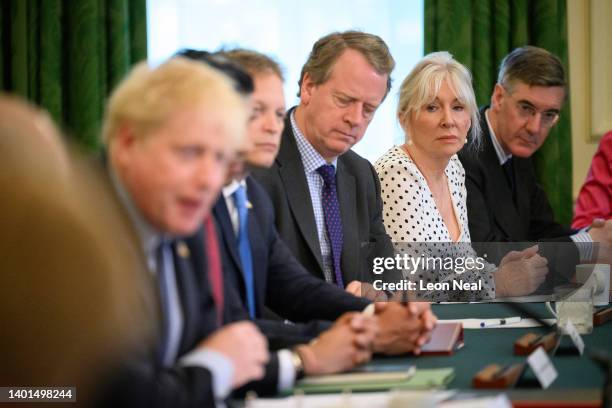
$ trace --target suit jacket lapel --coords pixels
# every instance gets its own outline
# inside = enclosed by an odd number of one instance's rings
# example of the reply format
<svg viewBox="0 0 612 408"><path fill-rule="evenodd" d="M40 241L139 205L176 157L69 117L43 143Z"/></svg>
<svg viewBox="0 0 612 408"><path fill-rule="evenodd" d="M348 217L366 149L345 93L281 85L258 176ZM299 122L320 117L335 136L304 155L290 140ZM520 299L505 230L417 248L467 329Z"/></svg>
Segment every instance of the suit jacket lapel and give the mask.
<svg viewBox="0 0 612 408"><path fill-rule="evenodd" d="M516 205L519 216L523 219L529 219L530 217L529 200L528 193L530 190L526 184L525 180L529 179L530 168L531 164L530 159L515 158L514 169L514 174L516 185ZM528 229L521 234L521 236L528 236ZM525 225L530 223L523 223L520 225Z"/></svg>
<svg viewBox="0 0 612 408"><path fill-rule="evenodd" d="M222 243L229 254L236 270L239 271L238 276L242 298L246 299L246 283L244 277L244 271L240 257L237 238L234 230L226 203L225 199L222 195L218 200L213 209L213 213L217 221L221 231ZM262 237L264 237L256 218L255 208L249 209L248 225L248 231L252 257L256 302L258 309L261 308L262 302L258 301L266 298L263 292L263 282L266 277L260 278L261 274L267 272L261 268L268 264L261 256L268 256L264 247L262 250ZM247 195L252 204L251 197L247 186Z"/></svg>
<svg viewBox="0 0 612 408"><path fill-rule="evenodd" d="M254 186L250 176L246 178L247 188L247 195L252 207L249 211L249 215L248 222L249 226L248 230L253 264L253 277L255 289L255 295L258 315L261 315L266 296L265 291L266 287L269 250L268 241L267 243L268 236L264 231L265 225L261 225L260 220L263 219L263 215L258 215L262 208L261 204L256 195Z"/></svg>
<svg viewBox="0 0 612 408"><path fill-rule="evenodd" d="M160 324L162 313L157 279L148 269L146 258L142 249L141 241L134 227L133 221L119 197L111 181L107 167L109 166L105 152L102 152L100 163L103 166L98 168L96 162L92 162L92 169L100 174L100 190L104 190L109 194L101 196L109 199L101 204L102 207L107 206L117 213L121 225L125 227L125 231L120 231L115 238L120 248L135 260L139 260L139 265L129 272L137 273L136 280L138 293L140 301L138 305L142 307L143 316L150 328L150 335L155 340L154 349L150 350L153 357L159 355L158 341L161 337L161 328Z"/></svg>
<svg viewBox="0 0 612 408"><path fill-rule="evenodd" d="M300 155L294 137L289 117L291 113L291 110L286 121L281 144L277 160L280 176L285 189L289 205L297 223L300 231L316 259L321 271L323 271L323 265L322 258L318 236L309 189Z"/></svg>
<svg viewBox="0 0 612 408"><path fill-rule="evenodd" d="M238 251L236 242L237 238L235 233L223 194L217 201L213 209L213 213L221 231L221 235L222 243L225 247L230 255L232 260L238 270L242 270L240 258Z"/></svg>
<svg viewBox="0 0 612 408"><path fill-rule="evenodd" d="M199 302L200 296L199 292L200 288L195 279L193 267L191 260L190 250L184 241L178 240L173 244L174 265L183 313L183 320L184 324L180 347L179 348L179 356L182 350L186 350L193 345L198 335L197 331L200 319L200 313ZM199 272L204 274L204 271Z"/></svg>
<svg viewBox="0 0 612 408"><path fill-rule="evenodd" d="M340 207L343 233L343 246L341 262L342 272L345 284L348 284L347 277L349 271L353 273L359 270L359 249L360 241L358 235L356 219L357 219L356 198L356 187L354 177L346 171L341 157L338 161L336 178L338 198Z"/></svg>
<svg viewBox="0 0 612 408"><path fill-rule="evenodd" d="M516 218L520 217L517 209L512 199L512 189L507 180L504 170L500 164L494 147L489 134L486 122L483 122L484 130L483 135L484 154L483 156L485 168L489 171L488 177L492 180L493 192L492 196L498 198L496 201L496 206L492 209L499 227L509 236L518 236L519 232L520 224L516 222ZM518 178L516 178L516 168L514 168L515 178L518 183Z"/></svg>

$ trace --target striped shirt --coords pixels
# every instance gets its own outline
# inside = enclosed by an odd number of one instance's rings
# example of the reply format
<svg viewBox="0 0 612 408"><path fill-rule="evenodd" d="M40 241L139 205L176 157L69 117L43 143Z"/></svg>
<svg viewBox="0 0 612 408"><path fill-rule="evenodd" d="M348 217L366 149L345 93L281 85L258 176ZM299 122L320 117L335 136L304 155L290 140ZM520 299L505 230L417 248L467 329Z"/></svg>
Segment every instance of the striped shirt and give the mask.
<svg viewBox="0 0 612 408"><path fill-rule="evenodd" d="M296 123L293 110L290 116L291 125L303 166L310 194L322 257L324 277L327 282L334 282L334 277L333 262L330 243L327 234L322 203L322 191L324 183L323 179L316 170L322 165L331 164L337 169L337 159L334 159L332 163L328 163L314 147L310 143L303 134Z"/></svg>

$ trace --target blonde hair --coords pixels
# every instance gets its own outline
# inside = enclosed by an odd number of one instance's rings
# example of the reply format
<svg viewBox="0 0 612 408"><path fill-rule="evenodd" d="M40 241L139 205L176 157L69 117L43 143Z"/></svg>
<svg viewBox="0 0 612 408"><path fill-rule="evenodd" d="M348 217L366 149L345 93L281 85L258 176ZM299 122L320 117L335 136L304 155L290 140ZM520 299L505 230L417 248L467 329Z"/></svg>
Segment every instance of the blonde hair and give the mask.
<svg viewBox="0 0 612 408"><path fill-rule="evenodd" d="M222 115L224 123L232 138L231 143L238 147L244 136L248 114L246 102L234 89L232 81L219 71L204 64L181 57L176 57L155 68L150 68L146 62L139 63L113 92L108 102L103 128L103 139L108 146L122 125L129 124L137 137L143 137L165 123L171 115L182 109L203 105L213 113Z"/></svg>
<svg viewBox="0 0 612 408"><path fill-rule="evenodd" d="M471 143L478 146L480 139L480 132L479 113L472 85L471 75L467 68L455 60L449 52L442 51L428 54L415 66L401 84L397 114L398 119L403 128L403 122L410 119L412 113L418 116L420 109L425 105L433 101L439 92L443 81L446 80L459 101L465 105L471 117Z"/></svg>

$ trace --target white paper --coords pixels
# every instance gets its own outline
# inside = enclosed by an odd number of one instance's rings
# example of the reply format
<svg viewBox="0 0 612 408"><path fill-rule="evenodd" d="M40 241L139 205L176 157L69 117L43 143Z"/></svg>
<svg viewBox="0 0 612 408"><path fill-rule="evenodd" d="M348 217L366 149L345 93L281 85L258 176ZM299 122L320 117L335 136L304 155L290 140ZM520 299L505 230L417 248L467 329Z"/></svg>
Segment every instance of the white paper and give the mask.
<svg viewBox="0 0 612 408"><path fill-rule="evenodd" d="M318 395L296 395L284 398L275 398L253 399L245 401L246 408L344 408L348 407L355 408L390 408L410 406L435 406L442 401L452 396L456 392L452 391L391 391L387 392L363 393L326 394Z"/></svg>
<svg viewBox="0 0 612 408"><path fill-rule="evenodd" d="M538 347L535 351L531 353L527 359L528 363L534 372L541 385L544 389L548 388L554 381L557 378L558 374L552 362L542 347Z"/></svg>
<svg viewBox="0 0 612 408"><path fill-rule="evenodd" d="M445 401L438 405L441 408L513 408L511 403L505 394L501 394L496 396L482 397L476 397L474 398Z"/></svg>
<svg viewBox="0 0 612 408"><path fill-rule="evenodd" d="M585 346L584 342L582 338L573 324L569 318L564 328L565 331L570 337L575 346L578 350L580 355L583 355L584 350Z"/></svg>
<svg viewBox="0 0 612 408"><path fill-rule="evenodd" d="M502 297L493 299L489 299L481 301L463 302L455 302L445 301L437 302L436 304L444 305L461 304L476 304L499 303L505 303L509 302L516 303L540 303L553 300L551 295L528 295L530 296L510 297Z"/></svg>
<svg viewBox="0 0 612 408"><path fill-rule="evenodd" d="M357 382L366 383L394 382L407 380L415 374L416 370L416 366L411 366L407 368L399 371L386 372L388 371L374 372L367 372L345 373L316 376L310 376L305 378L298 383L301 385L320 385L341 384Z"/></svg>
<svg viewBox="0 0 612 408"><path fill-rule="evenodd" d="M483 329L479 323L484 322L492 322L499 321L499 318L495 319L488 319L468 318L466 319L446 319L438 320L438 322L443 323L462 323L464 329ZM542 325L537 321L533 319L527 318L523 318L520 322L512 324L502 325L498 325L490 327L485 327L484 329L499 328L522 328L541 327ZM542 319L548 324L553 325L556 323L556 319Z"/></svg>

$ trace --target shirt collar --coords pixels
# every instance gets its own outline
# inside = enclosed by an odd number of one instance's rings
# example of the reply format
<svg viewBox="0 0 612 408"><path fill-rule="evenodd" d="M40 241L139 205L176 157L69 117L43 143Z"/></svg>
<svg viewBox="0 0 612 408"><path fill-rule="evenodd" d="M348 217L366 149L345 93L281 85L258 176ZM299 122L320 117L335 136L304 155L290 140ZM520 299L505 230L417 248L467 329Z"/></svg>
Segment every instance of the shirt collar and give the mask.
<svg viewBox="0 0 612 408"><path fill-rule="evenodd" d="M145 254L150 254L154 252L162 241L166 236L155 228L148 222L145 219L137 208L129 193L110 164L108 167L111 183L117 194L119 200L126 209L128 214L134 225L135 230L141 241L141 244Z"/></svg>
<svg viewBox="0 0 612 408"><path fill-rule="evenodd" d="M329 164L305 137L299 128L295 119L295 109L290 114L290 120L293 132L306 174L313 172L323 165ZM337 170L337 157L331 163Z"/></svg>
<svg viewBox="0 0 612 408"><path fill-rule="evenodd" d="M232 196L240 186L244 187L246 190L246 179L244 178L240 180L233 179L228 185L227 185L222 189L223 195L226 199L230 199Z"/></svg>
<svg viewBox="0 0 612 408"><path fill-rule="evenodd" d="M507 154L499 142L492 128L488 115L489 109L487 109L484 116L488 127L490 137L494 147L496 153L498 158L501 165L505 164L508 160L512 158L512 154Z"/></svg>

